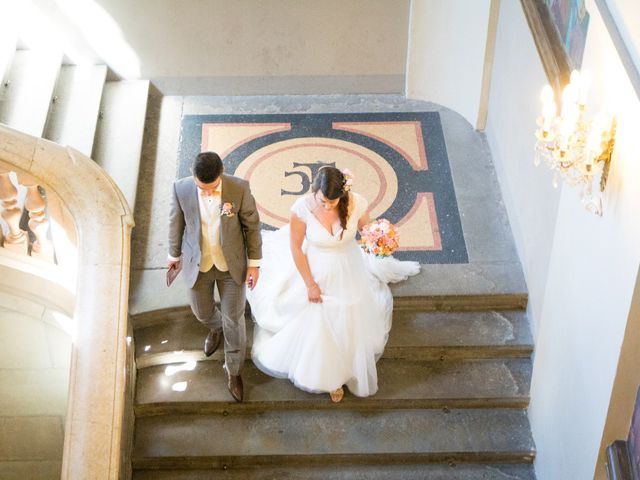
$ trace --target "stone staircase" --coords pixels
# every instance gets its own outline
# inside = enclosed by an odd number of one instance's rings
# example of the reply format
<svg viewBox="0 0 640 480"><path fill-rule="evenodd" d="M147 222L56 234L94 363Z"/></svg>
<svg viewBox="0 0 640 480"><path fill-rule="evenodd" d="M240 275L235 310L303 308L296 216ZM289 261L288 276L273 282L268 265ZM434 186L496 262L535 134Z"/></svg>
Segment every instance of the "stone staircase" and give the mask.
<svg viewBox="0 0 640 480"><path fill-rule="evenodd" d="M64 64L64 56L48 51L17 49L0 72L0 123L37 137L41 137L75 149L92 158L106 170L116 181L133 209L135 202L144 128L150 85L148 80L121 81L104 65L85 65L81 66Z"/></svg>
<svg viewBox="0 0 640 480"><path fill-rule="evenodd" d="M220 352L208 359L200 352L206 331L185 307L144 313L133 317L137 372L133 461L134 479L216 479L220 478L355 479L535 479L532 466L535 450L525 410L528 405L533 345L522 296L507 296L420 298L396 297L392 330L383 358L378 362L379 393L369 398L357 398L347 393L342 403L333 405L327 395L312 395L296 389L290 382L265 376L248 359L243 376L245 380L245 403L235 404L227 390ZM173 373L167 367L181 365L191 368ZM173 391L172 385L183 382L184 391Z"/></svg>
<svg viewBox="0 0 640 480"><path fill-rule="evenodd" d="M220 353L208 359L200 352L206 331L193 318L188 307L179 307L145 312L143 301L133 302L140 313L132 317L137 368L134 445L132 459L135 479L391 479L534 480L532 464L535 450L527 418L533 344L525 312L526 296L522 275L499 196L477 135L455 116L443 111L445 132L451 139L447 146L454 173L467 193L458 197L470 258L469 265L428 265L422 274L395 288L394 323L385 353L378 365L380 391L373 397L358 399L347 393L342 404L332 404L327 395L311 395L294 388L289 382L264 376L248 360L245 370L245 403L234 403L226 388ZM165 236L154 220L167 209L157 199L169 198L162 191L176 175L171 163L158 160L176 154L180 115L194 107L192 100L158 99L165 109L146 111L151 89L148 81L121 81L103 65L82 66L66 65L63 57L18 49L6 64L0 64L0 123L76 149L94 159L115 179L133 210L137 191L144 193L138 231L138 248L133 250L134 273L145 280L132 283L133 297L166 296L157 289L166 252L161 240ZM362 108L407 108L406 101L362 98ZM272 99L258 100L257 111L273 111ZM241 112L256 100L232 102L234 111ZM325 108L340 112L344 101L339 97ZM153 179L153 188L138 181L138 171ZM140 167L144 136L149 164ZM206 106L213 111L228 108L228 99L219 99L223 106ZM169 376L168 366L183 368ZM284 101L288 109L298 99ZM304 105L294 111L307 111Z"/></svg>

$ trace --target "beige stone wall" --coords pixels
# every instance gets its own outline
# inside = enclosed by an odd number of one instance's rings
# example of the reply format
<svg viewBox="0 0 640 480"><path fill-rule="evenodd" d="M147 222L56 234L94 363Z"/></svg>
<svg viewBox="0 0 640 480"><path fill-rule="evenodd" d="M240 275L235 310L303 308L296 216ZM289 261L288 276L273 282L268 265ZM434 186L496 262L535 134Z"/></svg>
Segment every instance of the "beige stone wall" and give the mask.
<svg viewBox="0 0 640 480"><path fill-rule="evenodd" d="M410 0L180 0L101 0L86 3L87 12L72 11L60 16L60 6L47 0L34 1L71 35L75 44L89 42L98 58L105 60L114 69L134 70L129 54L129 48L138 60L140 78L150 79L165 94L232 94L378 92L403 92ZM110 40L101 44L89 38L95 32ZM83 34L73 25L73 21L82 23L89 30Z"/></svg>
<svg viewBox="0 0 640 480"><path fill-rule="evenodd" d="M61 471L71 352L71 336L60 328L53 315L45 306L6 292L0 292L0 338L4 339L0 353L0 478L58 478Z"/></svg>

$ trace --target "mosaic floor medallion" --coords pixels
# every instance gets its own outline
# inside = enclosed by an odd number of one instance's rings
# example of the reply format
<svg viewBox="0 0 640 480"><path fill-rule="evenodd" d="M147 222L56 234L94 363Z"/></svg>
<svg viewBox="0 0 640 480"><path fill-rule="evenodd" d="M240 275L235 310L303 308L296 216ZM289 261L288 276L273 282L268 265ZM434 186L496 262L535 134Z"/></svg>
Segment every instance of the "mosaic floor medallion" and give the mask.
<svg viewBox="0 0 640 480"><path fill-rule="evenodd" d="M439 114L435 112L412 113L314 114L234 115L190 115L183 118L178 178L190 175L190 165L196 154L202 151L216 151L223 159L226 172L247 179L250 183L265 228L278 228L288 222L290 205L299 197L309 192L314 178L320 168L327 165L351 169L355 178L354 190L368 198L372 217L383 217L398 225L401 237L401 250L394 255L398 258L416 260L422 263L467 263L468 259Z"/></svg>

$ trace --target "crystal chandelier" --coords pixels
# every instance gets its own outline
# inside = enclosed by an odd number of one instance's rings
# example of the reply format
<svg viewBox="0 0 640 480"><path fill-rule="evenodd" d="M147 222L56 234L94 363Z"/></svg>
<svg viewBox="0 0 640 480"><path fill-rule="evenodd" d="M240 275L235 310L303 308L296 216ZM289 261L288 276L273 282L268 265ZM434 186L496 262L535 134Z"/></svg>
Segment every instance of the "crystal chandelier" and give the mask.
<svg viewBox="0 0 640 480"><path fill-rule="evenodd" d="M590 77L575 70L571 74L570 83L562 91L560 116L558 115L553 89L547 84L543 89L540 96L542 103L542 114L537 120L536 140L534 162L537 167L543 162L554 171L553 186L557 187L561 177L568 185L580 188L582 202L586 209L600 216L602 215L602 193L605 189L615 137L616 120L601 112L592 119L586 117L586 98L590 83ZM593 191L593 180L600 176L600 185L596 192Z"/></svg>

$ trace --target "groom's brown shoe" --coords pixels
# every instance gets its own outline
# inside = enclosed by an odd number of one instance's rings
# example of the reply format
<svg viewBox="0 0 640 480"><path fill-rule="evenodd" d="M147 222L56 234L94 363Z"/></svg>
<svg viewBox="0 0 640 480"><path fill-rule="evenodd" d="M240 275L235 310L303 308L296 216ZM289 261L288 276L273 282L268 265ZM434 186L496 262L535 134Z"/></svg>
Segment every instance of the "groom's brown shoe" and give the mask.
<svg viewBox="0 0 640 480"><path fill-rule="evenodd" d="M238 402L243 402L243 384L242 379L240 375L228 375L228 388L230 392L234 399Z"/></svg>
<svg viewBox="0 0 640 480"><path fill-rule="evenodd" d="M222 331L215 331L211 330L207 336L205 340L204 347L204 352L207 357L210 357L220 346L223 335Z"/></svg>

